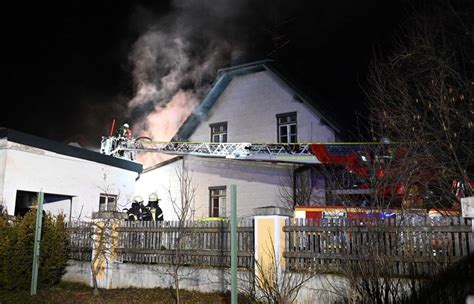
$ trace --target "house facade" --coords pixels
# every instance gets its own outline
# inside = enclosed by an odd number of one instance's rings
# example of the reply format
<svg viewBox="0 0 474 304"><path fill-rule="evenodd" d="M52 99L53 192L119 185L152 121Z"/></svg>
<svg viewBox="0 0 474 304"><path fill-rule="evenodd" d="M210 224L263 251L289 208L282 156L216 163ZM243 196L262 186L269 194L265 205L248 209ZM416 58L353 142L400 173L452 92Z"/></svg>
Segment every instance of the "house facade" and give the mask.
<svg viewBox="0 0 474 304"><path fill-rule="evenodd" d="M336 142L339 137L339 128L324 116L316 107L318 101L310 101L276 70L268 60L220 70L214 84L201 103L184 123L172 141L207 142L299 143L306 142ZM315 190L314 198L320 205L325 203L324 179L312 170L304 170L306 166L277 162L263 162L184 156L145 170L137 183L137 192L148 193L156 190L162 198L161 205L165 209L172 204L169 195L180 190L172 185L180 185L175 173L183 171L191 173L195 188L195 201L192 212L195 218L210 217L228 217L230 210L229 187L232 183L237 186L238 216L252 216L254 208L266 206L292 206L294 199L294 186L298 179L295 172L311 176L308 181Z"/></svg>
<svg viewBox="0 0 474 304"><path fill-rule="evenodd" d="M63 213L67 219L90 219L93 212L118 211L129 202L135 191L135 181L142 169L141 165L128 161L103 155L92 151L52 141L13 130L7 129L0 129L0 206L11 215L23 214L36 203L37 193L42 190L45 198L44 209L54 214Z"/></svg>

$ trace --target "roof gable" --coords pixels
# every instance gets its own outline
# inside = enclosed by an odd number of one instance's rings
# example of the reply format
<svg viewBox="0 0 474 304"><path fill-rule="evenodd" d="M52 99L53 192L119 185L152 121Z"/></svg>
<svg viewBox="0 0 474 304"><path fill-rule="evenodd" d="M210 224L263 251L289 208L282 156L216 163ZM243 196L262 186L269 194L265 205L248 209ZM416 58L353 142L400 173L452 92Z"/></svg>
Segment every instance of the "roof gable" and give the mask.
<svg viewBox="0 0 474 304"><path fill-rule="evenodd" d="M287 78L272 64L273 60L263 60L250 63L218 70L217 77L211 88L205 96L203 100L185 121L171 141L184 141L189 139L198 126L208 115L211 109L228 86L234 77L236 77L263 71L268 71L271 73L286 86L291 90L295 98L306 104L310 109L320 117L336 132L340 133L341 128L318 107L317 109L313 102L305 95L297 89L296 85Z"/></svg>

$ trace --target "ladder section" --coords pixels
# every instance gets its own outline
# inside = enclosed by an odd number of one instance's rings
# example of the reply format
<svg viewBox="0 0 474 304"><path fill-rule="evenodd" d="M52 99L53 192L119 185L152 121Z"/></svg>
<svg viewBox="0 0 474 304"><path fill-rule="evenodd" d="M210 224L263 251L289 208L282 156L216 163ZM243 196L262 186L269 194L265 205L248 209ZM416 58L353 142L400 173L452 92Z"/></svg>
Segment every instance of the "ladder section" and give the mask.
<svg viewBox="0 0 474 304"><path fill-rule="evenodd" d="M249 147L249 155L245 158L248 160L268 161L275 162L282 162L301 163L316 164L321 162L310 152L309 144L294 144L272 143L267 144L265 143L252 143Z"/></svg>
<svg viewBox="0 0 474 304"><path fill-rule="evenodd" d="M127 150L139 152L156 152L164 154L179 155L191 155L203 157L210 157L225 158L227 157L234 158L246 157L249 153L248 148L250 144L246 143L199 143L177 142L139 142Z"/></svg>
<svg viewBox="0 0 474 304"><path fill-rule="evenodd" d="M127 139L112 137L103 137L101 145L101 153L134 161L137 152L151 152L174 155L190 155L202 157L224 158L240 160L301 163L315 164L320 162L311 152L309 148L309 144L258 143L216 143L206 142L202 143L182 142L154 142L148 138Z"/></svg>
<svg viewBox="0 0 474 304"><path fill-rule="evenodd" d="M280 144L250 143L213 143L209 142L201 143L179 142L160 142L156 143L152 142L139 142L128 150L139 152L155 152L174 155L190 155L204 157L224 158L240 160L268 161L281 162L314 163L319 163L319 161L315 156L311 154L308 144Z"/></svg>

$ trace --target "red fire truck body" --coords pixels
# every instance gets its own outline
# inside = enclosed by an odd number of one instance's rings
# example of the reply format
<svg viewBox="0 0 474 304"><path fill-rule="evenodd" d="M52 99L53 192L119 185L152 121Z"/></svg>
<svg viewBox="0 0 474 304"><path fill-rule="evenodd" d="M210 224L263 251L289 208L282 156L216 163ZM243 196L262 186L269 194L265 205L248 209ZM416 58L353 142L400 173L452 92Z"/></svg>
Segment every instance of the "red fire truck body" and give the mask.
<svg viewBox="0 0 474 304"><path fill-rule="evenodd" d="M412 209L408 212L401 209L393 208L387 209L373 208L355 207L333 206L296 206L294 212L294 219L311 219L316 221L322 219L338 218L361 219L361 220L368 219L380 219L395 218L399 215L403 214L408 215L428 216L430 219L439 216L460 216L461 214L459 210L453 209Z"/></svg>

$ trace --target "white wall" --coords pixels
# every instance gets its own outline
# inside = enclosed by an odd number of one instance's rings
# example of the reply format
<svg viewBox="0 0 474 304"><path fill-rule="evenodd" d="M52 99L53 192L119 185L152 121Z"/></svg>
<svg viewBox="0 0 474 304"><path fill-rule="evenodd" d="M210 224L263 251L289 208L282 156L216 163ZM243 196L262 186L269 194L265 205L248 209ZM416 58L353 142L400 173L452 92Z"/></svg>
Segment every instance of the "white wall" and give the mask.
<svg viewBox="0 0 474 304"><path fill-rule="evenodd" d="M185 166L192 176L197 188L194 211L195 219L209 216L209 187L222 186L227 186L227 195L226 214L230 216L230 185L235 184L237 188L237 212L239 217L252 216L254 208L266 206L283 206L279 193L279 188L286 186L288 178L288 165L259 162L253 162L224 159L213 159L188 156L183 159L142 174L136 185L137 194L147 196L151 191L156 191L161 199L160 206L164 212L165 220L173 219L173 211L167 190L171 187L174 198L179 196L179 183L176 176L176 169L180 170L184 161Z"/></svg>
<svg viewBox="0 0 474 304"><path fill-rule="evenodd" d="M321 124L320 119L308 106L295 100L293 92L275 75L269 71L263 71L233 78L229 84L210 111L207 120L202 121L188 140L195 142L210 142L210 129L209 124L228 121L228 142L277 142L277 128L276 115L289 112L297 112L297 129L299 142L335 142L334 132L326 124Z"/></svg>
<svg viewBox="0 0 474 304"><path fill-rule="evenodd" d="M187 166L194 176L199 188L196 197L196 214L203 216L209 216L209 187L220 186L227 186L227 196L226 213L228 218L230 215L230 185L235 184L237 188L237 213L239 217L254 216L254 208L266 206L283 206L279 194L279 188L284 187L287 179L289 165L279 165L261 162L254 162L220 159L209 159L193 157L187 157Z"/></svg>
<svg viewBox="0 0 474 304"><path fill-rule="evenodd" d="M149 264L119 263L115 262L110 265L106 276L110 277L98 281L99 287L111 289L118 288L168 288L174 285L173 277L171 276L169 267L165 265L153 264ZM181 266L179 270L180 282L180 288L187 290L196 290L202 292L227 292L230 288L230 270L225 268L197 268ZM90 268L90 262L69 260L65 273L62 278L63 281L81 283L92 286L92 278ZM250 273L244 269L238 269L238 284L239 290L251 290Z"/></svg>
<svg viewBox="0 0 474 304"><path fill-rule="evenodd" d="M92 212L98 211L100 193L106 193L118 195L118 204L119 208L125 207L133 195L137 173L103 164L64 155L11 142L7 142L7 149L0 149L0 153L8 155L6 161L1 169L4 173L4 187L0 201L4 201L9 214L13 214L15 209L15 202L17 190L36 192L41 191L48 193L73 196L72 211L72 217L76 218L80 216L83 218L90 217ZM69 216L69 209L64 202L58 202L47 207L53 210L66 209L67 216ZM0 167L2 158L0 154Z"/></svg>
<svg viewBox="0 0 474 304"><path fill-rule="evenodd" d="M148 196L155 191L160 199L159 205L163 212L164 218L165 221L172 220L178 220L172 205L172 199L178 199L180 191L179 182L177 174L182 168L182 160L178 160L162 167L142 173L136 184L136 195L142 196L146 203L148 200Z"/></svg>
<svg viewBox="0 0 474 304"><path fill-rule="evenodd" d="M65 199L67 200L63 200L50 203L45 203L43 206L43 210L45 210L45 212L49 212L52 214L60 214L60 213L64 214L69 215L70 207L71 207L71 203L69 199ZM66 220L68 219L67 217Z"/></svg>
<svg viewBox="0 0 474 304"><path fill-rule="evenodd" d="M3 197L3 193L5 174L5 168L7 155L7 151L6 149L7 143L6 139L2 138L4 139L0 139L0 205L6 205L6 202L4 202Z"/></svg>

